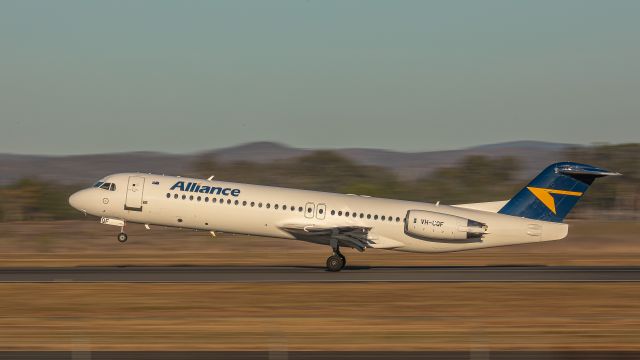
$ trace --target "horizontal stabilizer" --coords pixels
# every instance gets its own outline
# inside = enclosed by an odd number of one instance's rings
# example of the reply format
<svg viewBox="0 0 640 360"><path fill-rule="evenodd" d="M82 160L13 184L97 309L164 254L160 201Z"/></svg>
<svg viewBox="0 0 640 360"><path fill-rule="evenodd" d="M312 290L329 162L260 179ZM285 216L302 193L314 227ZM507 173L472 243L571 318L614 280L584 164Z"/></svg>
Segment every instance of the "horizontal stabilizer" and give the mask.
<svg viewBox="0 0 640 360"><path fill-rule="evenodd" d="M507 204L509 200L505 200L503 201L486 202L480 203L474 203L464 204L452 205L455 207L483 211L489 212L496 213L501 209Z"/></svg>

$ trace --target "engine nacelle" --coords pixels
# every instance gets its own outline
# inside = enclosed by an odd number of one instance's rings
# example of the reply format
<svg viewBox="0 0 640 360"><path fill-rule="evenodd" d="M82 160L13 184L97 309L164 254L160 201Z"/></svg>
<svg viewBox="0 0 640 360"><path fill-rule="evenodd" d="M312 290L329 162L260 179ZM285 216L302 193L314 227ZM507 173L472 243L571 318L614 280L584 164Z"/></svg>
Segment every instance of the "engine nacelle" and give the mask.
<svg viewBox="0 0 640 360"><path fill-rule="evenodd" d="M407 235L419 238L424 238L442 240L459 240L476 239L480 238L487 233L487 225L473 220L452 215L435 212L420 210L410 210L407 214L407 219L405 227L405 232Z"/></svg>

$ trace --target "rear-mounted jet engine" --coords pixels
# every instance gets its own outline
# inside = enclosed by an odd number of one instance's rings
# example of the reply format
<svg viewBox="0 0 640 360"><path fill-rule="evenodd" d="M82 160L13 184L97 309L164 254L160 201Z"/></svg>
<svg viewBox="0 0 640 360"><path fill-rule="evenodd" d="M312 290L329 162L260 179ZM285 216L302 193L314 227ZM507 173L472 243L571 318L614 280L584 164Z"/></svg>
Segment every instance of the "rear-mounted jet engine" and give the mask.
<svg viewBox="0 0 640 360"><path fill-rule="evenodd" d="M458 240L479 239L488 232L486 224L465 218L441 213L419 210L410 210L407 214L407 219L405 229L405 233L410 236L422 239L449 240Z"/></svg>

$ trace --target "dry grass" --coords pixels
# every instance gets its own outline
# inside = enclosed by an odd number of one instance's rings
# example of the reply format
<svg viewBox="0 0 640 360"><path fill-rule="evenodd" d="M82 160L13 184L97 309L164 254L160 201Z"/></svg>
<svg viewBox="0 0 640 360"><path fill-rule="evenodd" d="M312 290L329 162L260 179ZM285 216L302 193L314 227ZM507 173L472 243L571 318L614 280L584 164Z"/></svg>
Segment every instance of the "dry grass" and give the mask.
<svg viewBox="0 0 640 360"><path fill-rule="evenodd" d="M0 285L0 350L37 349L69 350L81 344L93 350L224 350L342 350L509 349L640 349L640 292L635 284L459 284L202 284L4 284Z"/></svg>

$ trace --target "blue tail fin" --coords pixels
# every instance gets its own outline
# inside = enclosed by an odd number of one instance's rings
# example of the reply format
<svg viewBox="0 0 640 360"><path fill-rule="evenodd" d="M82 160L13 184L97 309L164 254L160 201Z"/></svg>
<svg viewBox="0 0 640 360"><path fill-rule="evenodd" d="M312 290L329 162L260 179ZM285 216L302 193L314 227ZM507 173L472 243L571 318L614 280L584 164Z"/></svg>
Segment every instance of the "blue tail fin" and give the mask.
<svg viewBox="0 0 640 360"><path fill-rule="evenodd" d="M561 162L550 165L545 169L524 188L515 195L498 213L539 220L554 222L562 222L594 180L599 177L618 174L589 165L567 162Z"/></svg>

